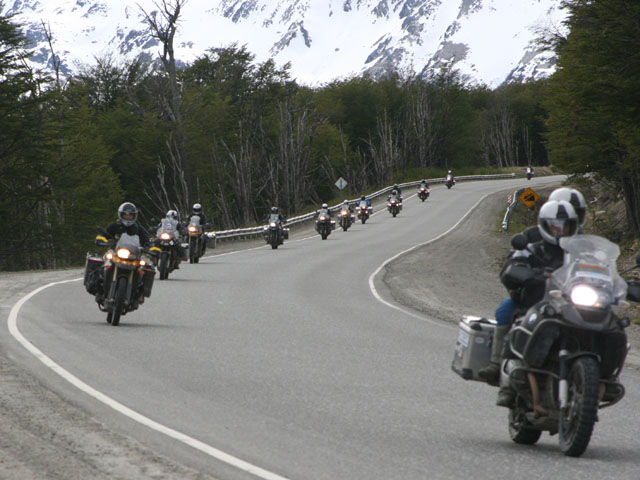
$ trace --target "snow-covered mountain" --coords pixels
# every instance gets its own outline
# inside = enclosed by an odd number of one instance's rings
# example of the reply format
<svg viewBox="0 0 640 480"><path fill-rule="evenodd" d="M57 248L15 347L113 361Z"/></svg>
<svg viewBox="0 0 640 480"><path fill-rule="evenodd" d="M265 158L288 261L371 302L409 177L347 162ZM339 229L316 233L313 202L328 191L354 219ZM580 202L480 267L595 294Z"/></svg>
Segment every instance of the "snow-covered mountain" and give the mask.
<svg viewBox="0 0 640 480"><path fill-rule="evenodd" d="M260 62L272 58L280 65L290 61L292 76L301 83L315 85L351 75L366 72L377 75L390 69L419 72L451 65L475 81L493 87L514 79L539 78L552 72L555 63L552 53L542 51L531 42L543 31L562 31L566 11L560 9L561 0L217 0L185 0L175 41L176 57L185 62L190 62L212 47L223 47L233 43L245 46ZM23 25L35 51L32 61L43 66L51 62L51 51L45 33L45 25L52 35L54 51L62 62L62 71L73 72L80 65L91 65L95 58L109 54L122 59L138 56L157 57L160 47L145 25L142 9L149 13L162 6L162 0L4 0L3 14L15 14L14 21ZM163 0L169 6L177 0Z"/></svg>

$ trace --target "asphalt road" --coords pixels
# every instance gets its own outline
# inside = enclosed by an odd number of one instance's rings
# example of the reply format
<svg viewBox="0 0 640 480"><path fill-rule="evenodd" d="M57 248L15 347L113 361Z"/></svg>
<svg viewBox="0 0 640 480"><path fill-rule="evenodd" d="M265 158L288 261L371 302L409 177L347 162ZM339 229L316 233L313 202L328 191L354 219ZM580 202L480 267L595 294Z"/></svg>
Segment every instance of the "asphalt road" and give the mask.
<svg viewBox="0 0 640 480"><path fill-rule="evenodd" d="M434 185L430 200L406 199L404 209L396 219L382 210L365 225L357 224L347 232L337 230L324 242L317 235L288 241L275 252L268 246L207 257L197 265L184 264L165 281L156 280L151 298L137 311L123 317L119 327L110 327L78 280L49 286L25 302L16 318L18 331L63 374L73 379L82 391L23 353L21 357L47 385L81 406L102 422L197 470L224 480L250 478L333 479L487 479L517 477L537 472L537 478L640 478L639 441L640 419L634 408L640 393L639 375L631 370L623 376L628 399L602 413L589 448L581 459L568 459L560 454L556 438L545 435L535 448L513 445L507 434L506 411L493 406L495 390L479 383L462 381L450 371L457 328L395 304L376 272L390 257L451 230L487 194L523 186L523 179L459 183L451 190ZM452 284L451 297L462 294L467 285ZM549 178L539 178L525 184L533 186L549 182ZM468 268L472 285L473 267Z"/></svg>

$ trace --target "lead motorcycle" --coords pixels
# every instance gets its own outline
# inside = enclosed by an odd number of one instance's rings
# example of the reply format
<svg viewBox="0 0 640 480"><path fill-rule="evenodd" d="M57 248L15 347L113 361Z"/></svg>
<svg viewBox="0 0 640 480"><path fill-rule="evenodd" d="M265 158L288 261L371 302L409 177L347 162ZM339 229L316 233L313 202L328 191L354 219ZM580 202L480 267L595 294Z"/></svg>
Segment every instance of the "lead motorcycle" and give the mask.
<svg viewBox="0 0 640 480"><path fill-rule="evenodd" d="M110 248L103 256L96 254L87 254L84 279L85 287L89 293L93 294L100 310L107 313L107 322L114 326L118 326L122 315L135 310L150 296L156 271L149 258L144 255L151 252L142 248L137 235L132 236L125 233L117 240L109 239L105 229L99 226L99 234L96 238L96 245Z"/></svg>
<svg viewBox="0 0 640 480"><path fill-rule="evenodd" d="M640 285L635 283L628 285L617 271L616 260L620 252L619 247L603 237L591 235L579 235L561 238L559 243L565 254L563 266L552 272L546 281L544 298L516 320L509 335L507 359L502 362L500 385L510 387L516 394L508 419L510 436L514 442L522 444L535 444L544 431L558 435L562 452L568 456L579 457L587 448L600 409L612 406L621 400L626 391L618 379L628 351L625 329L631 322L620 315L629 304L624 300L640 301ZM537 274L528 269L513 272L514 280L523 284ZM514 245L526 248L526 237L514 239ZM635 268L640 264L640 255Z"/></svg>
<svg viewBox="0 0 640 480"><path fill-rule="evenodd" d="M530 180L534 174L534 172L532 168L531 167L527 167L525 171L525 175L527 180Z"/></svg>

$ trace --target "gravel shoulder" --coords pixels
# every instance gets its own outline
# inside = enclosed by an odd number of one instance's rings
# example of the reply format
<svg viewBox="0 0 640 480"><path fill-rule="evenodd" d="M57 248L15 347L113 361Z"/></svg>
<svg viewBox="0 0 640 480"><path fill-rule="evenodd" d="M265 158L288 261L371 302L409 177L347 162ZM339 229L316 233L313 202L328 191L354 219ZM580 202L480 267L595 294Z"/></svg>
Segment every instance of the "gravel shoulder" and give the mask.
<svg viewBox="0 0 640 480"><path fill-rule="evenodd" d="M21 364L20 357L24 354L9 335L0 335L0 479L29 480L54 479L154 479L209 480L215 477L180 464L127 436L115 432L96 420L77 404L59 395ZM504 195L499 194L487 198L468 218L446 237L410 252L387 265L383 277L396 301L442 321L457 323L462 313L490 316L505 293L497 278L501 262L509 248L510 234L497 233L498 221L506 208ZM0 316L5 322L13 305L29 292L47 283L81 277L82 269L57 271L13 273L0 273ZM259 239L239 242L222 242L210 254L218 254L235 250L263 246L265 241ZM313 224L307 224L291 230L291 239L314 235ZM629 331L632 345L640 345L640 327L634 326ZM632 350L628 363L640 369L640 357Z"/></svg>

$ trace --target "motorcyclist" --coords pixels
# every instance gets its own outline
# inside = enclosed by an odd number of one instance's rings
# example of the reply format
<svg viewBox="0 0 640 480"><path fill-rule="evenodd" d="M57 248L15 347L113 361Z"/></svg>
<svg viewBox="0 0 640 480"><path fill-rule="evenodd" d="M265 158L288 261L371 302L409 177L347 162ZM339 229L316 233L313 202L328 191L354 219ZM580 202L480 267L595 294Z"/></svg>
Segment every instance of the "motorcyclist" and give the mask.
<svg viewBox="0 0 640 480"><path fill-rule="evenodd" d="M560 238L577 234L579 225L578 216L570 202L551 200L542 205L538 217L538 227L542 240L529 244L526 250L512 251L503 265L500 275L500 279L509 292L511 298L503 300L496 312L496 326L494 333L490 364L479 370L478 375L489 383L496 384L500 374L500 366L505 338L510 329L513 318L519 313L523 313L543 298L545 291L545 275L563 265L564 253L558 242ZM514 284L509 271L524 267L544 274L538 274L535 279L522 285ZM514 397L512 390L508 387L501 387L496 404L509 407Z"/></svg>
<svg viewBox="0 0 640 480"><path fill-rule="evenodd" d="M571 203L578 216L579 224L579 234L582 230L586 222L586 203L584 197L581 192L575 189L566 187L562 187L554 190L549 196L548 201L557 200L563 200ZM539 230L538 225L528 227L523 233L527 238L529 243L534 243L542 240Z"/></svg>
<svg viewBox="0 0 640 480"><path fill-rule="evenodd" d="M326 203L321 204L321 209L316 212L316 219L323 215L332 218L332 213Z"/></svg>
<svg viewBox="0 0 640 480"><path fill-rule="evenodd" d="M346 209L347 210L351 213L353 212L353 206L348 200L344 200L342 204L342 209Z"/></svg>
<svg viewBox="0 0 640 480"><path fill-rule="evenodd" d="M418 187L418 191L420 191L421 188L423 188L427 191L425 192L429 192L429 188L426 179L422 179Z"/></svg>
<svg viewBox="0 0 640 480"><path fill-rule="evenodd" d="M371 205L371 201L368 199L367 199L365 195L363 195L360 198L359 202L358 200L358 206L362 206L363 202L368 207L372 206Z"/></svg>
<svg viewBox="0 0 640 480"><path fill-rule="evenodd" d="M278 207L274 206L272 206L269 213L266 218L266 222L268 223L277 217L277 223L279 223L280 227L282 227L286 221L286 217L279 213L279 211Z"/></svg>
<svg viewBox="0 0 640 480"><path fill-rule="evenodd" d="M190 216L190 217L197 216L200 218L200 224L202 228L204 233L204 229L209 227L208 223L209 223L207 218L203 211L202 205L200 203L196 203L192 206L192 210ZM202 248L201 257L206 252L208 236L204 234L202 236Z"/></svg>
<svg viewBox="0 0 640 480"><path fill-rule="evenodd" d="M111 238L117 239L124 233L131 235L138 235L141 247L146 247L149 243L149 234L142 226L137 223L138 210L134 204L130 202L125 202L120 205L118 209L118 220L110 224L105 228Z"/></svg>
<svg viewBox="0 0 640 480"><path fill-rule="evenodd" d="M454 184L455 186L455 177L453 175L451 170L448 170L448 171L445 178L448 179L450 178L453 185Z"/></svg>
<svg viewBox="0 0 640 480"><path fill-rule="evenodd" d="M179 259L184 259L188 256L186 252L182 245L182 238L188 234L185 228L179 220L179 216L176 210L170 209L172 210L167 211L165 218L172 226L177 232L176 241L176 245ZM177 258L175 264L175 269L180 269L179 264L180 262ZM157 226L157 230L162 227L163 221Z"/></svg>
<svg viewBox="0 0 640 480"><path fill-rule="evenodd" d="M400 198L398 193L395 189L391 191L387 198L387 201L391 201L393 199L398 200L396 201L400 202Z"/></svg>

